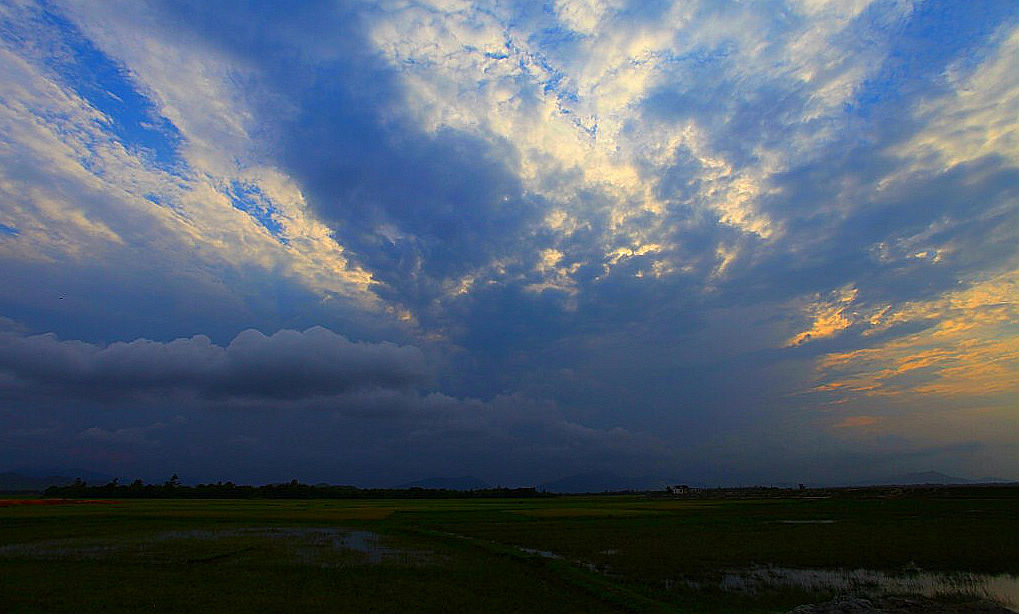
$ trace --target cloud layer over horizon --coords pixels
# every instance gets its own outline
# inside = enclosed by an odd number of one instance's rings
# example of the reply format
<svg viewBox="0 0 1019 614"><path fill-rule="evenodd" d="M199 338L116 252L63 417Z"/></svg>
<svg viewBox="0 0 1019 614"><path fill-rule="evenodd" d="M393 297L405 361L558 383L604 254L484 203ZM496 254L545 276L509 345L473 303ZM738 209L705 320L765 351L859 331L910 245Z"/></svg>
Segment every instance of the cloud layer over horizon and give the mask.
<svg viewBox="0 0 1019 614"><path fill-rule="evenodd" d="M191 458L190 473L219 479L222 466L251 479L287 478L286 466L330 480L392 483L444 474L525 483L593 469L684 480L753 481L852 480L924 470L1019 479L1019 105L1019 10L1012 1L790 0L765 3L577 0L540 3L451 0L326 2L106 2L99 5L21 0L0 7L0 395L5 424L0 465L93 466L108 473L172 472L177 449Z"/></svg>

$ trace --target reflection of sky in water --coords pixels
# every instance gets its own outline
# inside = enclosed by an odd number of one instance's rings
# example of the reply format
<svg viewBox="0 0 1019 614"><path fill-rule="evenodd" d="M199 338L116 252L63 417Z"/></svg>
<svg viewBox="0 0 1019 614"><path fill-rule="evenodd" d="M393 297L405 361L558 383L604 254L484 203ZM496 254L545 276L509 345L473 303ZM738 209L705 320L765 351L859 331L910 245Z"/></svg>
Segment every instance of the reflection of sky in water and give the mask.
<svg viewBox="0 0 1019 614"><path fill-rule="evenodd" d="M346 533L340 543L343 547L363 553L367 555L369 562L378 563L387 557L400 554L399 550L382 546L380 542L380 535L371 531L356 530Z"/></svg>
<svg viewBox="0 0 1019 614"><path fill-rule="evenodd" d="M991 599L1015 610L1019 605L1019 577L1007 574L993 575L970 573L944 573L922 572L899 576L891 576L877 571L862 569L849 570L841 569L798 569L775 567L762 567L726 574L720 586L725 590L748 592L752 593L764 588L782 586L818 590L858 591L863 593L896 594L908 594L932 597L962 594Z"/></svg>
<svg viewBox="0 0 1019 614"><path fill-rule="evenodd" d="M420 559L423 553L405 551L383 545L381 536L375 532L328 527L242 527L240 528L208 530L203 529L168 531L142 538L79 538L46 540L22 544L13 544L0 547L0 556L26 556L37 558L60 560L106 559L121 556L137 556L149 553L154 545L163 543L214 542L236 538L263 539L295 547L298 560L303 563L319 563L320 547L324 546L333 551L352 551L366 555L367 562L373 564L399 559L403 561ZM241 554L242 550L236 550L225 555Z"/></svg>

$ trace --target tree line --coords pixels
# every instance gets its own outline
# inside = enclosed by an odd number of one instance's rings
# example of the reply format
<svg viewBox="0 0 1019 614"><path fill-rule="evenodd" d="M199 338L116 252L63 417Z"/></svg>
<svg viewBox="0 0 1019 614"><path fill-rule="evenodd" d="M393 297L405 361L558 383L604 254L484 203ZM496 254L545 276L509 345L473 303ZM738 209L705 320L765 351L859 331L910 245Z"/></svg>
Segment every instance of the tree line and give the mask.
<svg viewBox="0 0 1019 614"><path fill-rule="evenodd" d="M377 488L364 489L353 486L320 484L312 485L302 483L295 479L289 482L256 486L235 484L231 481L192 485L183 485L176 474L162 484L146 483L139 479L124 485L117 478L103 485L91 485L79 478L71 484L64 486L50 486L43 492L46 497L73 498L184 498L207 499L377 499L389 498L402 499L427 498L513 498L551 496L532 487L522 488L510 488L502 487L471 490L427 489L418 487L381 489Z"/></svg>

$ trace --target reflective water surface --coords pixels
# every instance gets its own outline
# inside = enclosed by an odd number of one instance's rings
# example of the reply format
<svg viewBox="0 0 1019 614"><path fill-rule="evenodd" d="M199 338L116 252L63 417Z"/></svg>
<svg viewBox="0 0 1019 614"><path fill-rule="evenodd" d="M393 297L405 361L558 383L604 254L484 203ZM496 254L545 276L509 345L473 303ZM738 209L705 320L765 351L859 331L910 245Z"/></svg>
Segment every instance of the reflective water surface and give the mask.
<svg viewBox="0 0 1019 614"><path fill-rule="evenodd" d="M411 563L425 562L430 553L404 550L386 545L383 538L375 532L332 527L242 527L225 529L165 531L146 536L74 538L43 540L0 547L0 557L21 557L49 559L93 560L104 559L154 560L190 563L216 560L227 563L244 561L253 551L270 548L277 560L291 563L330 566L364 563L375 564L386 562Z"/></svg>
<svg viewBox="0 0 1019 614"><path fill-rule="evenodd" d="M891 575L879 571L863 569L801 569L777 567L756 567L729 572L722 578L721 587L728 591L755 592L772 587L790 587L821 591L852 592L877 595L884 594L904 594L934 597L957 595L970 595L995 601L1011 609L1019 611L1019 577L1007 574L993 575L961 572L945 573L916 571L897 575Z"/></svg>

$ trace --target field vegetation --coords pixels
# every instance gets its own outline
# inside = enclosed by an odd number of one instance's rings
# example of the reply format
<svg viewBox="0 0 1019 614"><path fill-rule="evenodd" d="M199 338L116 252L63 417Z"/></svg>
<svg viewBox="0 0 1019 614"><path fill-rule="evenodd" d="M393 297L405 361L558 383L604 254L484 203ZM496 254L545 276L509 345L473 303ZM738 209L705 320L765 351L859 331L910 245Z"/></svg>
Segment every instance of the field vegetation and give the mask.
<svg viewBox="0 0 1019 614"><path fill-rule="evenodd" d="M800 604L824 601L847 589L746 582L768 570L869 570L904 578L933 573L1019 574L1019 488L970 488L905 491L843 491L818 496L726 497L672 497L659 494L501 498L193 499L29 499L0 501L0 611L270 611L656 612L784 612ZM965 602L980 596L976 590L938 596L943 600ZM853 593L877 590L872 586L853 586Z"/></svg>

